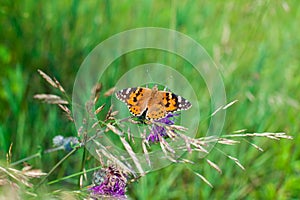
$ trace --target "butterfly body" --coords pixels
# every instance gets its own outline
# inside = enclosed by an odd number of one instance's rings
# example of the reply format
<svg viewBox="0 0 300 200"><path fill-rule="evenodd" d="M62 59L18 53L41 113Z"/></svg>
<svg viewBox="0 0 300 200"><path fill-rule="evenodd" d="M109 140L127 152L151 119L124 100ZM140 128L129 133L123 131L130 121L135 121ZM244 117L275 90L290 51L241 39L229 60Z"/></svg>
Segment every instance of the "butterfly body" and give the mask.
<svg viewBox="0 0 300 200"><path fill-rule="evenodd" d="M124 89L117 92L116 95L117 98L127 104L130 112L135 116L140 116L144 114L148 120L154 119L155 120L165 117L169 112L173 112L181 110L185 110L189 109L192 105L191 103L182 97L175 94L171 92L165 91L159 91L156 85L152 89L143 87L129 88Z"/></svg>

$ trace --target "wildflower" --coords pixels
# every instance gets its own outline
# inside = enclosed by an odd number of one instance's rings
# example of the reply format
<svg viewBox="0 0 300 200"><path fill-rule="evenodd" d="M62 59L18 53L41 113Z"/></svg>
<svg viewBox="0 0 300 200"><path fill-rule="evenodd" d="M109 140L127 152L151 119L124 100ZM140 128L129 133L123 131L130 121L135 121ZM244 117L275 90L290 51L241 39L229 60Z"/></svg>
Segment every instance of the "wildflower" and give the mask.
<svg viewBox="0 0 300 200"><path fill-rule="evenodd" d="M166 128L164 127L166 126L173 125L175 124L175 120L174 117L177 116L178 116L178 114L168 113L166 117L160 119L155 121L156 123L153 124L149 135L148 134L147 141L153 142L151 143L159 142L159 135L162 137L168 137ZM162 124L163 125L158 125L158 124Z"/></svg>
<svg viewBox="0 0 300 200"><path fill-rule="evenodd" d="M74 137L70 137L64 138L64 137L60 135L53 137L53 145L56 147L60 147L66 151L68 152L72 151L75 145L78 144L79 144L78 138Z"/></svg>
<svg viewBox="0 0 300 200"><path fill-rule="evenodd" d="M108 168L101 169L97 171L94 175L93 180L94 186L89 189L92 193L91 196L94 197L115 197L118 199L126 199L126 195L125 195L127 183L127 175L124 171L120 170L113 166L109 166Z"/></svg>
<svg viewBox="0 0 300 200"><path fill-rule="evenodd" d="M73 150L74 147L78 144L79 144L78 138L74 137L68 137L64 139L64 144L63 146L65 151L69 152Z"/></svg>
<svg viewBox="0 0 300 200"><path fill-rule="evenodd" d="M54 146L56 147L61 146L62 146L64 142L63 143L64 137L60 135L58 135L54 137L52 141Z"/></svg>

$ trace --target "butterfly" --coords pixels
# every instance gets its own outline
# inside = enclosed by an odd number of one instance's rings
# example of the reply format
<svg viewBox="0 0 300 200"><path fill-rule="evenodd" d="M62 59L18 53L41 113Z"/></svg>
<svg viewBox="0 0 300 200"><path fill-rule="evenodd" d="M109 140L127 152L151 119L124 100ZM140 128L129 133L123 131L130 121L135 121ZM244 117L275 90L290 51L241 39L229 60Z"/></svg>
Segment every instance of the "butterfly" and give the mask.
<svg viewBox="0 0 300 200"><path fill-rule="evenodd" d="M182 110L186 110L191 108L192 104L187 100L180 96L168 91L159 91L156 84L152 89L143 87L128 88L120 90L121 91L116 92L116 97L127 105L130 112L132 114L135 116L145 116L149 120L154 119L152 120L157 120L165 117L168 113Z"/></svg>

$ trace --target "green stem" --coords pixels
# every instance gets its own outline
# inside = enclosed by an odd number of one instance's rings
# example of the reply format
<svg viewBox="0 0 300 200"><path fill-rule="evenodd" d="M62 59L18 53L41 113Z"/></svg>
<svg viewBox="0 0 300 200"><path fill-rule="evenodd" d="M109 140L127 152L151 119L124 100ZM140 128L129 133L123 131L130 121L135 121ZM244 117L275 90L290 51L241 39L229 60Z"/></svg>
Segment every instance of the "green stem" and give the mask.
<svg viewBox="0 0 300 200"><path fill-rule="evenodd" d="M10 164L12 166L14 166L27 161L36 157L40 157L41 155L41 153L39 152L23 159L17 161Z"/></svg>
<svg viewBox="0 0 300 200"><path fill-rule="evenodd" d="M27 161L37 157L41 157L42 154L46 154L56 151L61 150L64 148L62 147L56 147L58 148L54 148L46 150L43 152L38 152L30 156L17 161L10 164L10 166L14 166Z"/></svg>
<svg viewBox="0 0 300 200"><path fill-rule="evenodd" d="M81 166L81 170L80 170L82 174L81 175L79 178L78 183L78 184L81 189L82 184L81 183L82 177L85 171L84 170L86 161L85 157L86 159L86 148L84 148L83 151L82 159Z"/></svg>
<svg viewBox="0 0 300 200"><path fill-rule="evenodd" d="M74 153L81 147L79 146L77 146L58 162L47 174L36 186L35 189L39 188L46 180L55 170L60 165L69 157Z"/></svg>
<svg viewBox="0 0 300 200"><path fill-rule="evenodd" d="M59 179L57 179L53 181L46 183L49 185L65 180L73 177L81 175L85 173L87 173L101 168L104 166L97 166L99 167L92 168L87 170L83 172L83 171L67 176L63 177Z"/></svg>

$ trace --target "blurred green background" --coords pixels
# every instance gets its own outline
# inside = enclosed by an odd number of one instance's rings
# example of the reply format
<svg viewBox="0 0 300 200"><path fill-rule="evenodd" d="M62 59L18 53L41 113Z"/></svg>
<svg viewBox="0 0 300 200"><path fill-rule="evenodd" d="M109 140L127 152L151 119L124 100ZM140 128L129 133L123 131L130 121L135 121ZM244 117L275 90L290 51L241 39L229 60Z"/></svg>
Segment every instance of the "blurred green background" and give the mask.
<svg viewBox="0 0 300 200"><path fill-rule="evenodd" d="M299 31L300 11L299 2L278 0L272 1L255 0L251 1L141 1L112 1L108 0L94 1L85 1L79 0L67 1L3 0L0 4L0 68L0 157L3 162L12 142L12 162L35 153L41 148L51 148L53 136L60 134L65 136L76 135L75 127L68 122L58 107L40 103L33 99L35 93L53 93L53 89L40 78L35 70L40 69L60 80L70 97L76 73L84 59L95 46L112 35L133 28L149 26L169 28L182 32L202 44L214 60L223 76L228 101L239 100L237 104L227 110L227 116L223 133L229 133L241 129L246 129L250 132L286 132L295 138L291 141L276 141L268 139L249 139L265 150L262 154L245 142L233 147L217 145L219 149L239 159L247 170L243 171L218 151L212 151L207 157L218 164L224 173L220 175L200 159L194 170L205 176L215 187L211 188L184 165L173 165L161 170L151 173L136 183L130 185L128 195L135 199L300 199L300 147L299 127L300 69L300 36ZM55 172L52 179L80 171L80 160L82 152L78 152ZM61 152L45 156L28 162L46 172L65 154ZM137 54L115 64L123 67L124 71L136 62L140 64L151 60ZM198 95L204 99L201 106L205 109L205 102L210 101L206 91L199 91ZM55 187L69 189L77 189L70 180L69 184L58 183ZM103 83L106 89L113 86L115 82ZM200 127L200 132L205 131L205 127Z"/></svg>

